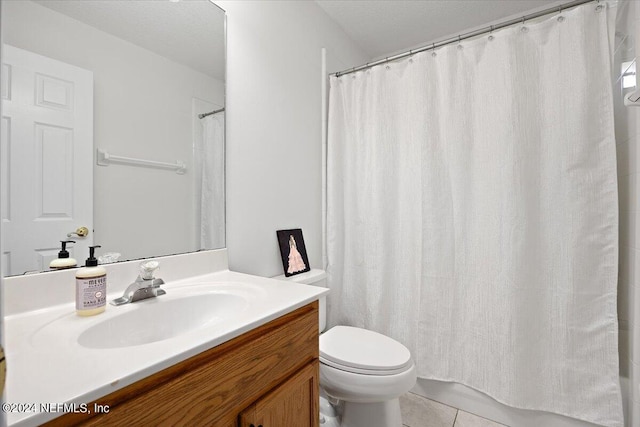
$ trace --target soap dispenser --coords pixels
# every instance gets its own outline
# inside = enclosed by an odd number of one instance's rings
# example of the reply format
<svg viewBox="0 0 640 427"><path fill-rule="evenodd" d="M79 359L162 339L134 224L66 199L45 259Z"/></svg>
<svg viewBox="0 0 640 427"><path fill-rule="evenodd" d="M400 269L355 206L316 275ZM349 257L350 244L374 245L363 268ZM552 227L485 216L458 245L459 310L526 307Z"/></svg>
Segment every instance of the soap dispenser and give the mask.
<svg viewBox="0 0 640 427"><path fill-rule="evenodd" d="M89 247L90 252L89 257L86 261L85 266L76 272L76 313L80 316L89 316L98 314L105 311L106 301L106 269L98 265L98 261L94 255L95 248L101 247L97 245Z"/></svg>
<svg viewBox="0 0 640 427"><path fill-rule="evenodd" d="M69 253L66 248L67 243L77 243L71 240L67 240L65 241L61 241L62 247L58 254L58 258L51 261L49 265L50 269L62 269L76 267L77 263L76 259L70 258Z"/></svg>

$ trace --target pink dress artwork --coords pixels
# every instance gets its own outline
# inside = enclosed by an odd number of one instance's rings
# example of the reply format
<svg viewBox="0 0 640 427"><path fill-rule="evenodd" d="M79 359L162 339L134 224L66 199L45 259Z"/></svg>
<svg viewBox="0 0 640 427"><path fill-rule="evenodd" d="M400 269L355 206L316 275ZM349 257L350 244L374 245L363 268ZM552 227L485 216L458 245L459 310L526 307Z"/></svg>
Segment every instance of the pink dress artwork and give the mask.
<svg viewBox="0 0 640 427"><path fill-rule="evenodd" d="M298 272L306 269L306 265L305 265L301 255L297 249L297 245L293 236L290 234L289 244L290 250L288 258L288 267L287 272L290 274Z"/></svg>

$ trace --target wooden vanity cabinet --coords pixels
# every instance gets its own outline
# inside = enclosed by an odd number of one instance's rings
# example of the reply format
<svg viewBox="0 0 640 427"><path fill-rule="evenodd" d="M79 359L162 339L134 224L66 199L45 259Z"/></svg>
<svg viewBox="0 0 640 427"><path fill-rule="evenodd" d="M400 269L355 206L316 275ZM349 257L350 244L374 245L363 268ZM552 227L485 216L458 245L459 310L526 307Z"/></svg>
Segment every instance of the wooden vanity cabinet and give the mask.
<svg viewBox="0 0 640 427"><path fill-rule="evenodd" d="M310 363L292 377L240 413L239 422L240 427L262 427L272 426L276 427L315 426L318 422L318 372L318 363Z"/></svg>
<svg viewBox="0 0 640 427"><path fill-rule="evenodd" d="M89 404L89 410L96 404L110 407L108 414L67 414L50 421L46 426L173 426L268 427L318 427L319 384L318 305L316 301L218 346L190 358Z"/></svg>

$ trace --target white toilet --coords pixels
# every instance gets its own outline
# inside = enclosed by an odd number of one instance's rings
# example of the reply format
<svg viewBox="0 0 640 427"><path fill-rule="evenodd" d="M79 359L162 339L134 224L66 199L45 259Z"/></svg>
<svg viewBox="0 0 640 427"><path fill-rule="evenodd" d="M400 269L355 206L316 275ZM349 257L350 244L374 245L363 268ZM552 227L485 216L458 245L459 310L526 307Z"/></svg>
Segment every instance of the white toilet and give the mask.
<svg viewBox="0 0 640 427"><path fill-rule="evenodd" d="M398 398L414 386L417 378L416 369L408 349L398 342L384 335L364 329L347 326L335 326L326 332L322 333L326 327L326 301L324 297L320 301L320 347L321 427L401 427L402 423ZM278 276L278 280L288 280L311 285L326 287L326 272L314 269L311 271L290 277ZM326 401L324 395L331 403Z"/></svg>

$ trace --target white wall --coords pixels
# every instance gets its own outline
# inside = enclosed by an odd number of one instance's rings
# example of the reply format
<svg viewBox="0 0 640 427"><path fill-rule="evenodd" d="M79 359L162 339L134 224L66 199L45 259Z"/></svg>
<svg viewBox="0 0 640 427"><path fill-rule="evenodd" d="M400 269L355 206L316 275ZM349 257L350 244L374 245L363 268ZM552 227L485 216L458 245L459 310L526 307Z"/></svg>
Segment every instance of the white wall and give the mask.
<svg viewBox="0 0 640 427"><path fill-rule="evenodd" d="M369 59L313 1L216 1L227 13L227 192L227 244L231 270L266 276L283 274L276 236L276 229L302 228L311 267L322 268L322 232L321 209L322 192L321 171L321 47L327 48L329 72L362 64Z"/></svg>
<svg viewBox="0 0 640 427"><path fill-rule="evenodd" d="M618 168L620 228L618 300L620 368L626 409L626 426L640 426L640 344L640 198L638 191L638 180L640 169L640 153L638 149L638 123L640 123L640 108L623 106L621 83L614 83L614 98ZM621 69L621 62L634 60L638 51L637 47L640 25L640 4L635 1L621 2L618 14L616 43L617 49L614 62L614 82L618 79ZM636 86L640 89L640 78ZM626 36L626 41L621 40Z"/></svg>
<svg viewBox="0 0 640 427"><path fill-rule="evenodd" d="M187 163L188 174L180 175L170 171L118 165L94 168L94 243L102 245L101 253L113 251L122 253L124 259L184 252L197 249L194 230L192 167L192 101L194 97L224 105L224 83L118 38L34 3L25 0L3 2L3 39L5 43L93 71L94 75L94 146L105 149L111 154L171 162L181 160ZM79 260L85 259L85 254L75 254Z"/></svg>

